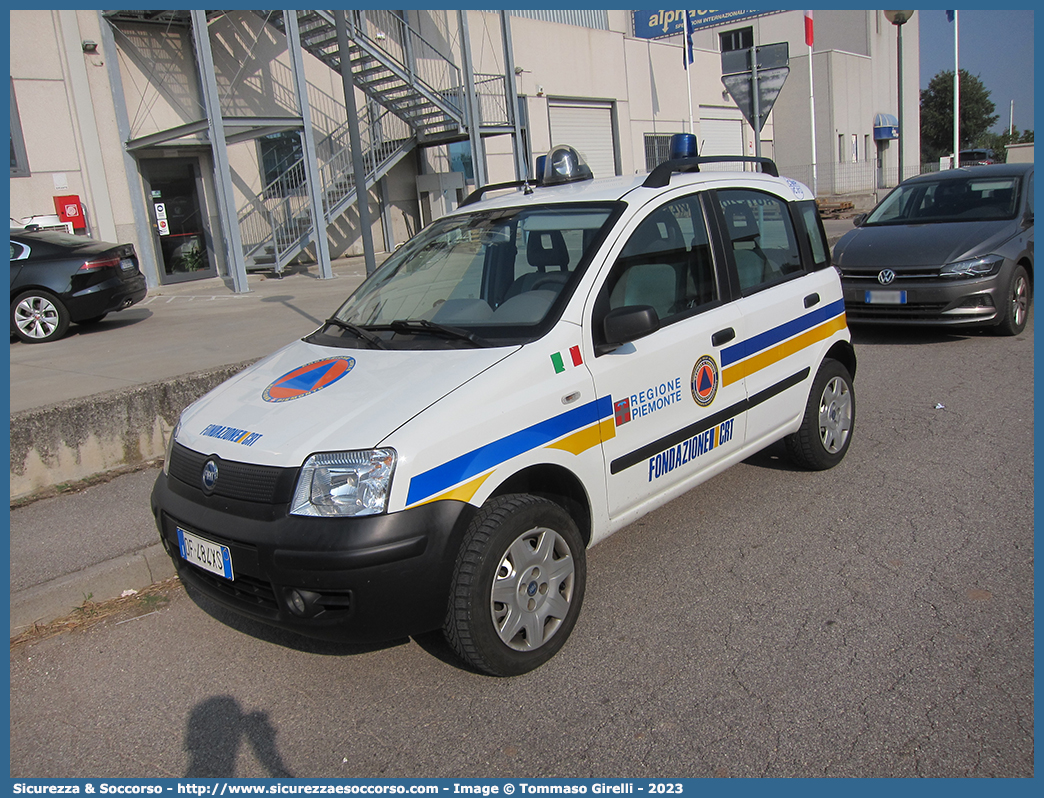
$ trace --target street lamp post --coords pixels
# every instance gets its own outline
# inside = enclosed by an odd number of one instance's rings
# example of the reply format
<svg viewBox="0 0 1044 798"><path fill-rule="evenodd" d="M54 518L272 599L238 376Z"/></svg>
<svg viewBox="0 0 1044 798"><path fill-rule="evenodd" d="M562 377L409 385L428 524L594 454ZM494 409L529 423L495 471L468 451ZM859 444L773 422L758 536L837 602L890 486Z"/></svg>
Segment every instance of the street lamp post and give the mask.
<svg viewBox="0 0 1044 798"><path fill-rule="evenodd" d="M911 10L884 10L885 17L897 28L897 52L898 88L898 119L899 151L898 157L899 177L898 183L901 183L904 177L904 161L903 152L904 148L903 127L903 58L902 35L902 25L911 19L915 12Z"/></svg>

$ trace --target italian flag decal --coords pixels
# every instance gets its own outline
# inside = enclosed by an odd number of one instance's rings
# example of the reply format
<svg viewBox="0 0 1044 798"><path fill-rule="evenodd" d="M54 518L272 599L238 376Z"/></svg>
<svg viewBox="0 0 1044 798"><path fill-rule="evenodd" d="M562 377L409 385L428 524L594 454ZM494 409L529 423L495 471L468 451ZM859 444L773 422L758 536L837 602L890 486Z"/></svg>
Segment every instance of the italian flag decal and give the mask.
<svg viewBox="0 0 1044 798"><path fill-rule="evenodd" d="M568 351L556 352L551 355L551 359L556 373L561 373L570 368L582 365L583 362L579 346L573 346Z"/></svg>

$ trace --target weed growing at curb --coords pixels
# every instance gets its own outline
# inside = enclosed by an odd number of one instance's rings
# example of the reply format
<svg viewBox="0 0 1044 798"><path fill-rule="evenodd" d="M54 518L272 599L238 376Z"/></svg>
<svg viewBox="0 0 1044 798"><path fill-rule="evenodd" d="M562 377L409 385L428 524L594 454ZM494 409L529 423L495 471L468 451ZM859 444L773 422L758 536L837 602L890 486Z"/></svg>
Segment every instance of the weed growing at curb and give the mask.
<svg viewBox="0 0 1044 798"><path fill-rule="evenodd" d="M181 588L180 580L175 576L147 587L133 594L100 602L93 601L93 594L86 594L83 603L66 616L44 624L34 624L11 638L10 645L12 650L66 633L85 630L107 620L130 620L162 609L169 604L172 592Z"/></svg>

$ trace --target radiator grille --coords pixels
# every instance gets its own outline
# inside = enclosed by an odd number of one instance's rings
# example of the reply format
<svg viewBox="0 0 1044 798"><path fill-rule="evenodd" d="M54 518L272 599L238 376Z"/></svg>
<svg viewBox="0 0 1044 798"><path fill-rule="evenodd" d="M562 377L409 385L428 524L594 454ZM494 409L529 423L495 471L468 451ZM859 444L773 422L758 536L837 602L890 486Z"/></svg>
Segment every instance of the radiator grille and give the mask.
<svg viewBox="0 0 1044 798"><path fill-rule="evenodd" d="M265 504L285 504L291 500L298 469L258 465L226 460L213 457L218 466L218 477L212 494L232 499ZM202 488L202 475L204 465L212 456L199 453L175 443L171 455L168 475L195 488Z"/></svg>

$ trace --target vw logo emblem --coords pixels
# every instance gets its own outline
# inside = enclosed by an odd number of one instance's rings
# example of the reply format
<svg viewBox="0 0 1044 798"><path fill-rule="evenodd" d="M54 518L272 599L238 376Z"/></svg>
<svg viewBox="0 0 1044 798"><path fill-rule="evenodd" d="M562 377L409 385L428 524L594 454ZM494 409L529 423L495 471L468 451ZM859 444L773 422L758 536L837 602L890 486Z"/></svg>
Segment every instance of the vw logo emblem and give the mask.
<svg viewBox="0 0 1044 798"><path fill-rule="evenodd" d="M877 277L879 283L883 285L889 285L895 280L896 276L895 272L890 269L885 269L880 271Z"/></svg>
<svg viewBox="0 0 1044 798"><path fill-rule="evenodd" d="M209 459L204 465L202 473L202 487L205 493L209 494L213 491L217 481L218 475L218 465L213 459Z"/></svg>

